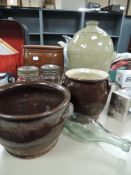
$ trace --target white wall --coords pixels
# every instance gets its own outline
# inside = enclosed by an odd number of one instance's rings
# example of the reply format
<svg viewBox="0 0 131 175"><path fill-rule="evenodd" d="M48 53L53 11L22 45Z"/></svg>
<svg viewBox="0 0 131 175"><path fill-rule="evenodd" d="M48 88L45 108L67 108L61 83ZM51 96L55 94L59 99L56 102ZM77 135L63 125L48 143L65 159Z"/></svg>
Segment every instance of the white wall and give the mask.
<svg viewBox="0 0 131 175"><path fill-rule="evenodd" d="M61 0L55 0L55 5L56 9L61 9Z"/></svg>
<svg viewBox="0 0 131 175"><path fill-rule="evenodd" d="M60 5L62 9L75 10L77 10L82 7L85 7L85 0L55 0L56 2L57 5L58 3L59 7ZM58 6L56 5L56 9Z"/></svg>

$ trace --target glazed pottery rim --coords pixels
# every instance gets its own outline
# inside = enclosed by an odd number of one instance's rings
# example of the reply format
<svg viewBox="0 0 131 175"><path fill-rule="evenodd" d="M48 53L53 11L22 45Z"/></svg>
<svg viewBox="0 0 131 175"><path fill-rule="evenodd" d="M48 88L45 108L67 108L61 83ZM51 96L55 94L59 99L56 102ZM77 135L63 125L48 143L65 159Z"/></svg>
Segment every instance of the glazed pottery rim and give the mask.
<svg viewBox="0 0 131 175"><path fill-rule="evenodd" d="M68 104L70 101L71 96L69 90L65 87L61 85L56 84L51 82L45 81L29 81L31 82L26 83L28 82L17 82L5 85L0 87L0 92L5 91L9 89L14 88L17 86L24 86L37 85L41 85L48 86L52 88L54 88L59 91L62 92L63 96L64 96L64 100L58 105L52 109L48 111L36 114L32 114L18 115L10 115L3 113L0 112L0 118L5 119L3 120L20 121L27 121L39 119L43 118L44 119L51 116L52 115L56 113L61 109L68 105Z"/></svg>
<svg viewBox="0 0 131 175"><path fill-rule="evenodd" d="M75 81L84 82L91 82L89 83L99 82L105 80L107 80L109 78L109 74L106 72L102 70L97 69L85 68L73 68L75 69L70 69L65 72L65 75L70 79ZM86 72L84 71L89 72L89 71L92 72L96 72L94 73L99 72L102 76L104 77L102 77L98 79L99 78L93 79L89 79L75 78L70 75L71 74L77 71L78 72Z"/></svg>
<svg viewBox="0 0 131 175"><path fill-rule="evenodd" d="M40 45L42 46L36 45L24 45L24 48L27 49L44 49L49 50L47 49L54 50L54 49L57 50L62 50L63 52L63 47L62 46L50 45Z"/></svg>

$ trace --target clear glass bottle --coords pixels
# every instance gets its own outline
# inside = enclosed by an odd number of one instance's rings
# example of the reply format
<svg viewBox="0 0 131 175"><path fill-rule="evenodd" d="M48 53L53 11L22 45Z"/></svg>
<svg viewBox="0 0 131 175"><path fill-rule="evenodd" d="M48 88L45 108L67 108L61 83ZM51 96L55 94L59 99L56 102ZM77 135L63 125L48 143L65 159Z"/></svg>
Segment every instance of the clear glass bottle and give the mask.
<svg viewBox="0 0 131 175"><path fill-rule="evenodd" d="M18 74L17 82L26 81L34 81L39 80L39 68L35 66L21 66L23 67L19 67L17 70L17 76Z"/></svg>
<svg viewBox="0 0 131 175"><path fill-rule="evenodd" d="M51 82L58 83L59 84L61 79L60 72L60 67L58 65L52 64L46 64L42 66L41 65L40 75L40 79L43 80L50 81Z"/></svg>
<svg viewBox="0 0 131 175"><path fill-rule="evenodd" d="M127 152L129 152L131 145L131 141L127 139L123 139L115 135L114 135L107 130L98 122L92 119L89 119L88 123L84 124L77 122L72 118L74 117L75 118L77 116L72 116L72 117L71 119L67 119L65 123L65 127L73 134L84 141L91 142L102 142L106 143L111 144L118 147L124 151ZM77 114L72 114L75 115Z"/></svg>

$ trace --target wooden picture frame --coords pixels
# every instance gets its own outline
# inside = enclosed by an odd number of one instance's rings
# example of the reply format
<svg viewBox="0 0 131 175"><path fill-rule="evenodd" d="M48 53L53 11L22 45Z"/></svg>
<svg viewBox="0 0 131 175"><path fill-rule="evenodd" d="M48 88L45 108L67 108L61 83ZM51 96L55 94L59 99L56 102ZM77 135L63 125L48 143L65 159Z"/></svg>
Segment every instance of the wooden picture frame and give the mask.
<svg viewBox="0 0 131 175"><path fill-rule="evenodd" d="M131 16L131 0L128 0L127 11L126 12L126 16Z"/></svg>
<svg viewBox="0 0 131 175"><path fill-rule="evenodd" d="M0 0L0 6L7 6L7 1L5 0Z"/></svg>

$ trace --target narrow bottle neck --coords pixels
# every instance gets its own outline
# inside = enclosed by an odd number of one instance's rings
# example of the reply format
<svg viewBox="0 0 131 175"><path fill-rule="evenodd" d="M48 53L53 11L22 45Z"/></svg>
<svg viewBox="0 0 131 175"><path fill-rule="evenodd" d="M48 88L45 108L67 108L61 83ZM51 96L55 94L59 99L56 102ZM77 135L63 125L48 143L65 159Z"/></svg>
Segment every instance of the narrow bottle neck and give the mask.
<svg viewBox="0 0 131 175"><path fill-rule="evenodd" d="M90 27L95 26L93 27L98 26L99 22L97 21L87 21L86 24L86 26Z"/></svg>

